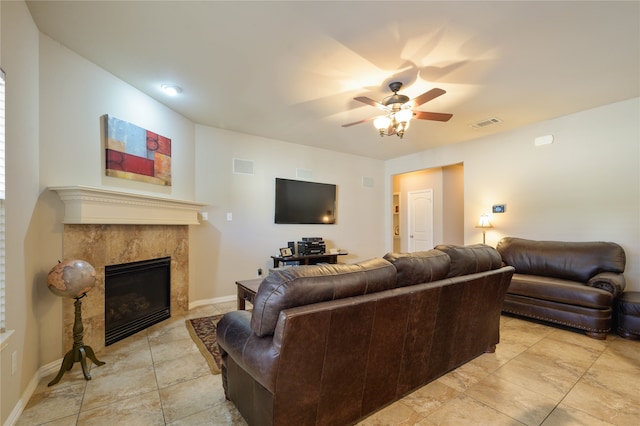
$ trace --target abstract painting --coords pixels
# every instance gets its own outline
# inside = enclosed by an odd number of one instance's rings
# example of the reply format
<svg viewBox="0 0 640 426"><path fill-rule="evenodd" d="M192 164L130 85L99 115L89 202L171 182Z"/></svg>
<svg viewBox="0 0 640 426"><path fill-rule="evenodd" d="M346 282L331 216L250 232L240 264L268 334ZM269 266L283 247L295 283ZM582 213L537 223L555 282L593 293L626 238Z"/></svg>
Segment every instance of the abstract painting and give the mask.
<svg viewBox="0 0 640 426"><path fill-rule="evenodd" d="M171 139L111 116L103 115L106 138L105 139L106 175L109 176L139 181L166 186L171 186Z"/></svg>

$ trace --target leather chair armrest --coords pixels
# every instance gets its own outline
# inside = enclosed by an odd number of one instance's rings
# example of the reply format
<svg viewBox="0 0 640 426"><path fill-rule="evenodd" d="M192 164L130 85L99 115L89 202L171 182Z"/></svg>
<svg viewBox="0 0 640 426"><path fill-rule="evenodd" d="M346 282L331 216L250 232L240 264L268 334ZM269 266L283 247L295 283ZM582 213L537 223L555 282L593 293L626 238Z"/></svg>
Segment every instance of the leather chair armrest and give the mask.
<svg viewBox="0 0 640 426"><path fill-rule="evenodd" d="M602 289L607 291L613 294L614 299L620 296L624 290L626 283L624 275L618 273L610 272L602 272L592 277L586 284L587 285L593 287Z"/></svg>

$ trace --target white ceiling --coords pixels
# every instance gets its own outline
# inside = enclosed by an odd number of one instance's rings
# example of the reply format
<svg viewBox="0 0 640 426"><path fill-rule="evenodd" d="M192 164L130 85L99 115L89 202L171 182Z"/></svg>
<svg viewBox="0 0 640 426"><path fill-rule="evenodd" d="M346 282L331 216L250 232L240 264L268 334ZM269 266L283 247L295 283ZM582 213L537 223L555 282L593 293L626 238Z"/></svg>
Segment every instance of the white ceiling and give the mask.
<svg viewBox="0 0 640 426"><path fill-rule="evenodd" d="M326 1L201 1L29 1L28 6L39 30L196 123L296 143L381 159L393 158L442 145L473 139L532 123L640 96L640 2L480 1L373 1L330 2ZM352 100L359 95L379 100L391 94L387 85L396 80L405 84L400 93L414 97L437 86L448 92L416 109L455 114L448 123L414 120L402 141L395 136L380 138L370 122L343 129L343 124L379 115L375 108ZM184 90L179 97L169 98L159 90L162 83L174 83ZM469 124L495 116L504 122L477 130Z"/></svg>

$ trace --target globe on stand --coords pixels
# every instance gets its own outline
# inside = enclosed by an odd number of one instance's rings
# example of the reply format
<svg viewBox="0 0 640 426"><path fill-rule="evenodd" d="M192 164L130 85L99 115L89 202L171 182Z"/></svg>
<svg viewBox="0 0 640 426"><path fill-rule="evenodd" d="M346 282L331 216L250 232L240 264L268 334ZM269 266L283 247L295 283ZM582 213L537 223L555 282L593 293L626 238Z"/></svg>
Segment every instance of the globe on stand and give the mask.
<svg viewBox="0 0 640 426"><path fill-rule="evenodd" d="M92 265L83 260L68 260L59 263L51 269L48 275L47 282L50 291L58 296L74 298L82 296L95 286L96 280L96 272Z"/></svg>
<svg viewBox="0 0 640 426"><path fill-rule="evenodd" d="M66 260L55 265L48 274L47 283L49 290L58 296L74 298L75 316L73 330L74 343L72 349L65 354L59 373L47 386L51 386L57 383L62 377L65 371L70 370L75 362L80 362L86 381L91 379L87 368L86 357L99 366L106 364L97 359L92 348L83 344L83 328L81 312L81 300L91 288L95 287L96 279L96 272L93 266L83 260Z"/></svg>

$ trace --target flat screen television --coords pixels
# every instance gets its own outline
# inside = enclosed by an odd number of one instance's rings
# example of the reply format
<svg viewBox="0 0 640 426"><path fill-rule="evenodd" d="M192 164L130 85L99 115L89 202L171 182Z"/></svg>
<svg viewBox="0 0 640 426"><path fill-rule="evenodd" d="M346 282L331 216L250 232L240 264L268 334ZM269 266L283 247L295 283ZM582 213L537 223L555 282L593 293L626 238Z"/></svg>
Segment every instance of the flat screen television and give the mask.
<svg viewBox="0 0 640 426"><path fill-rule="evenodd" d="M275 224L334 224L336 220L336 185L331 184L276 178L275 185Z"/></svg>

